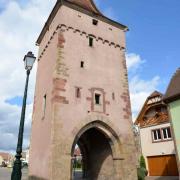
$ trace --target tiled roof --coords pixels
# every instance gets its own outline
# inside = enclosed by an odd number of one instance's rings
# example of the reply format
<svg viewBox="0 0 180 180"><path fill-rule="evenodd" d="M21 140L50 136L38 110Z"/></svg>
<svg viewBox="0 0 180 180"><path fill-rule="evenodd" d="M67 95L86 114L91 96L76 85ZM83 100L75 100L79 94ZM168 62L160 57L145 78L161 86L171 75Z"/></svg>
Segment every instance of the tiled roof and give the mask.
<svg viewBox="0 0 180 180"><path fill-rule="evenodd" d="M148 98L148 99L158 96L163 96L163 94L157 91L154 91Z"/></svg>
<svg viewBox="0 0 180 180"><path fill-rule="evenodd" d="M4 159L2 160L8 160L11 156L12 158L12 155L8 153L0 152L0 156Z"/></svg>
<svg viewBox="0 0 180 180"><path fill-rule="evenodd" d="M162 98L163 96L163 94L157 91L154 91L146 100L143 107L138 116L135 122L135 124L140 126L141 128L150 126L157 125L164 123L168 123L169 122L169 118L167 109L167 105L164 103ZM156 100L158 101L152 101L152 103L148 103L148 102L156 97L160 97L161 98ZM156 109L163 107L165 108L165 111L159 111ZM149 114L147 113L151 111L155 112L153 114Z"/></svg>
<svg viewBox="0 0 180 180"><path fill-rule="evenodd" d="M77 156L81 156L81 153L80 148L76 148L74 151L74 155Z"/></svg>
<svg viewBox="0 0 180 180"><path fill-rule="evenodd" d="M94 0L67 0L67 1L72 3L78 6L82 7L82 8L92 12L96 14L102 14L100 12L96 7L93 1Z"/></svg>
<svg viewBox="0 0 180 180"><path fill-rule="evenodd" d="M180 68L178 68L176 72L172 78L168 87L166 93L164 97L164 99L166 102L170 102L176 100L178 97L180 100Z"/></svg>

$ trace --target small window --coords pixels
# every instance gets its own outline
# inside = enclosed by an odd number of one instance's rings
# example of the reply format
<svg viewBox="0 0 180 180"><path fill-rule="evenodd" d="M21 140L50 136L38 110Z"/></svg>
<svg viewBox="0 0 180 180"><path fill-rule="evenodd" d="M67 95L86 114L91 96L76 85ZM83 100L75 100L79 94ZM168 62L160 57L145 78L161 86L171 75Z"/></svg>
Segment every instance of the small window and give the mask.
<svg viewBox="0 0 180 180"><path fill-rule="evenodd" d="M98 20L94 19L92 21L93 25L98 25Z"/></svg>
<svg viewBox="0 0 180 180"><path fill-rule="evenodd" d="M93 37L89 37L89 46L92 47L93 47Z"/></svg>
<svg viewBox="0 0 180 180"><path fill-rule="evenodd" d="M112 95L112 99L115 100L115 93L113 91Z"/></svg>
<svg viewBox="0 0 180 180"><path fill-rule="evenodd" d="M163 138L161 138L161 133L160 129L156 129L158 130L153 130L152 133L153 137L153 141L159 141Z"/></svg>
<svg viewBox="0 0 180 180"><path fill-rule="evenodd" d="M80 66L82 68L84 68L84 61L81 61Z"/></svg>
<svg viewBox="0 0 180 180"><path fill-rule="evenodd" d="M162 129L163 138L164 140L171 139L172 138L171 133L170 127Z"/></svg>
<svg viewBox="0 0 180 180"><path fill-rule="evenodd" d="M76 98L80 98L81 96L80 88L76 88Z"/></svg>
<svg viewBox="0 0 180 180"><path fill-rule="evenodd" d="M43 100L43 117L45 117L46 107L46 103L47 95L44 95Z"/></svg>
<svg viewBox="0 0 180 180"><path fill-rule="evenodd" d="M95 94L95 104L100 105L100 96L102 95L98 94Z"/></svg>

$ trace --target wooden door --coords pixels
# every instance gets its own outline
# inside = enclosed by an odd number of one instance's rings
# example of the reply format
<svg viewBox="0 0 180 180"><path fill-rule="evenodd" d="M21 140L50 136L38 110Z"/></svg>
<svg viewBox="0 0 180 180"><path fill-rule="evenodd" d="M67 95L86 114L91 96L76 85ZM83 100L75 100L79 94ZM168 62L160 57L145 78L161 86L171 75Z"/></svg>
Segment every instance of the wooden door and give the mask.
<svg viewBox="0 0 180 180"><path fill-rule="evenodd" d="M175 155L168 155L166 156L158 156L148 157L148 161L149 173L150 176L178 176L178 170L177 166L176 159Z"/></svg>
<svg viewBox="0 0 180 180"><path fill-rule="evenodd" d="M171 176L178 176L179 175L178 170L177 163L175 155L173 156L174 155L170 156L171 155L167 156L166 155L166 159L168 170L168 175Z"/></svg>

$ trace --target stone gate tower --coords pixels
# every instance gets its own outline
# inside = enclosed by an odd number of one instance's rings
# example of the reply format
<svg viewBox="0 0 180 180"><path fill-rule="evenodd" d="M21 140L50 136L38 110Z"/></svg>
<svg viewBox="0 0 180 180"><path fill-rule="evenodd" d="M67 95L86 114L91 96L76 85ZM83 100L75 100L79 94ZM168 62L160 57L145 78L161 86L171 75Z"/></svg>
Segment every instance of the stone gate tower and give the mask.
<svg viewBox="0 0 180 180"><path fill-rule="evenodd" d="M30 179L66 180L70 180L74 179L72 172L72 160L74 148L78 144L82 152L83 169L82 178L90 180L136 180L136 159L134 141L132 127L131 114L126 64L125 59L125 33L129 28L105 17L96 7L93 0L58 0L49 17L37 41L37 45L39 45L38 66L34 104L30 153L30 162L29 175Z"/></svg>

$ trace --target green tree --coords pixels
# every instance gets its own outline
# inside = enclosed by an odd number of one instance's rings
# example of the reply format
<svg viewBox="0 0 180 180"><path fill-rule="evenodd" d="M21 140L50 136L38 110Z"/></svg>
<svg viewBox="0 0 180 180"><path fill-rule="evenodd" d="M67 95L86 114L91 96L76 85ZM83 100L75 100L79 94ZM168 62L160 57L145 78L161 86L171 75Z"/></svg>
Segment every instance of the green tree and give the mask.
<svg viewBox="0 0 180 180"><path fill-rule="evenodd" d="M147 177L148 171L146 169L146 165L145 160L143 155L141 155L139 163L140 163L140 167L138 169L138 180L145 180L146 175Z"/></svg>
<svg viewBox="0 0 180 180"><path fill-rule="evenodd" d="M140 160L140 166L141 168L145 168L146 170L146 165L145 160L143 155L141 155Z"/></svg>

